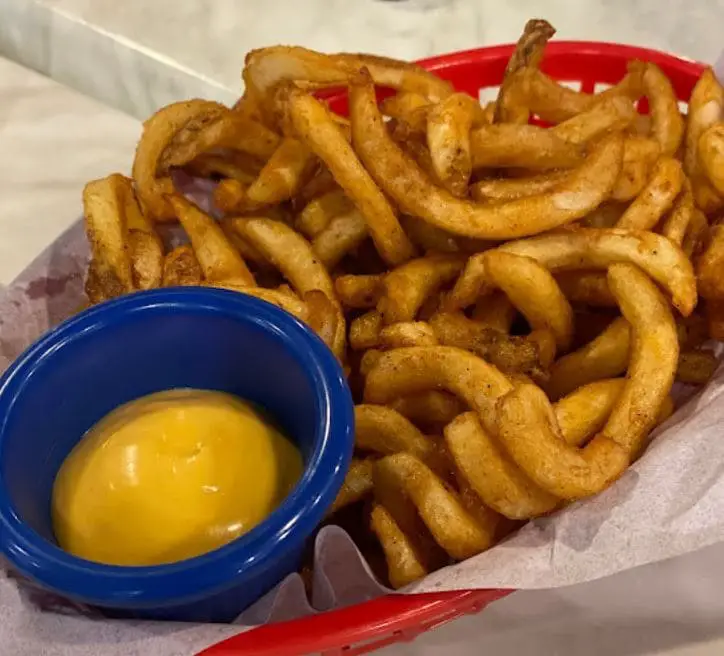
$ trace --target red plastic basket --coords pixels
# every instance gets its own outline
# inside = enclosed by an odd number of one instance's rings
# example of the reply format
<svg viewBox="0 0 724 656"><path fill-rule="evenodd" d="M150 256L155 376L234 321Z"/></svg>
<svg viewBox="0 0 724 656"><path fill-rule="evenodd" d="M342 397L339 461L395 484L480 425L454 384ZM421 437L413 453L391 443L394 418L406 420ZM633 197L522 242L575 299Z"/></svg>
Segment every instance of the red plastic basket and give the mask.
<svg viewBox="0 0 724 656"><path fill-rule="evenodd" d="M263 626L225 640L203 651L199 656L299 656L312 653L324 656L364 654L398 641L409 641L426 631L465 614L478 612L490 603L509 594L512 590L477 590L414 595L394 595L306 618ZM655 63L668 75L680 100L685 103L704 68L702 64L657 51L612 43L560 41L548 44L542 69L552 77L573 87L589 93L616 83L625 75L628 60L638 59ZM514 48L511 44L454 53L422 60L420 64L453 84L456 89L478 97L481 90L495 88L500 84L506 64ZM347 100L343 93L326 98L334 112L347 114Z"/></svg>

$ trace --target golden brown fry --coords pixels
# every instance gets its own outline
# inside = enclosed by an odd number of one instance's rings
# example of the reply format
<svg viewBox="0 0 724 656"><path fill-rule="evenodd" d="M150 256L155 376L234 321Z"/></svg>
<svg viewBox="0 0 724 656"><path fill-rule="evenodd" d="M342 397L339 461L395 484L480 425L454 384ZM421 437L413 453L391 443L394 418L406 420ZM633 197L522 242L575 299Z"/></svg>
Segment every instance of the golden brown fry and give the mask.
<svg viewBox="0 0 724 656"><path fill-rule="evenodd" d="M537 341L522 337L513 337L468 318L460 312L453 313L439 313L430 318L430 325L438 341L443 345L465 349L486 360L507 374L535 372L541 365L541 355Z"/></svg>
<svg viewBox="0 0 724 656"><path fill-rule="evenodd" d="M446 346L430 347L413 347L396 349L383 354L367 377L364 394L365 402L383 404L397 398L435 389L448 391L458 396L480 415L482 421L491 429L495 429L495 405L497 400L512 389L512 384L500 371L480 358L462 349Z"/></svg>
<svg viewBox="0 0 724 656"><path fill-rule="evenodd" d="M383 325L381 314L376 310L371 310L355 319L350 323L349 336L349 343L352 349L357 350L364 350L376 347L379 343L380 334Z"/></svg>
<svg viewBox="0 0 724 656"><path fill-rule="evenodd" d="M344 318L338 305L323 292L318 289L313 289L303 293L302 300L307 310L307 317L306 322L330 349L341 362L346 357L346 329Z"/></svg>
<svg viewBox="0 0 724 656"><path fill-rule="evenodd" d="M333 270L344 257L362 244L368 235L368 225L362 213L358 209L354 208L348 212L335 217L314 239L312 243L313 250L322 263L326 266L328 270Z"/></svg>
<svg viewBox="0 0 724 656"><path fill-rule="evenodd" d="M224 109L210 112L208 118L202 115L202 120L191 120L175 132L162 154L158 167L164 172L170 168L183 166L202 154L219 149L229 149L242 152L264 161L270 158L279 145L280 140L279 136L257 121L237 112Z"/></svg>
<svg viewBox="0 0 724 656"><path fill-rule="evenodd" d="M707 219L704 213L696 207L693 213L692 213L687 231L681 246L684 253L688 258L694 260L702 253L709 238L709 227Z"/></svg>
<svg viewBox="0 0 724 656"><path fill-rule="evenodd" d="M581 149L575 144L566 141L550 130L532 125L520 125L507 124L485 125L471 132L470 137L470 145L473 169L498 167L502 168L515 167L522 167L533 170L542 170L573 167L581 164L583 157Z"/></svg>
<svg viewBox="0 0 724 656"><path fill-rule="evenodd" d="M537 68L541 62L546 44L552 38L556 31L551 24L544 20L532 19L527 22L521 35L518 40L514 51L507 63L502 82L496 101L493 106L493 115L491 123L508 123L527 124L529 117L528 106L522 103L517 90L517 76L519 72Z"/></svg>
<svg viewBox="0 0 724 656"><path fill-rule="evenodd" d="M684 134L684 121L680 113L677 98L669 78L654 63L646 62L642 80L644 94L647 98L649 103L651 120L651 133L653 137L659 144L663 156L674 156L678 150Z"/></svg>
<svg viewBox="0 0 724 656"><path fill-rule="evenodd" d="M476 303L473 309L472 318L477 321L486 326L497 330L506 334L509 333L517 312L510 300L503 292L497 290L490 294L480 298Z"/></svg>
<svg viewBox="0 0 724 656"><path fill-rule="evenodd" d="M675 323L669 304L650 278L638 268L630 264L612 264L608 272L609 285L618 302L623 315L631 327L631 346L625 386L603 430L603 434L624 448L633 458L637 457L646 436L656 423L657 417L670 392L673 383L679 356L679 348Z"/></svg>
<svg viewBox="0 0 724 656"><path fill-rule="evenodd" d="M431 425L446 425L458 415L465 411L465 406L457 397L445 392L434 390L423 392L395 399L388 404L416 425L426 426ZM372 351L367 351L366 355Z"/></svg>
<svg viewBox="0 0 724 656"><path fill-rule="evenodd" d="M461 252L459 241L451 234L426 222L414 217L404 215L400 217L402 226L415 246L425 253L457 253Z"/></svg>
<svg viewBox="0 0 724 656"><path fill-rule="evenodd" d="M497 250L492 250L483 255L488 277L496 287L503 290L517 309L525 316L532 329L549 329L555 337L558 349L565 351L570 345L573 334L573 312L569 303L550 272L534 259L510 254Z"/></svg>
<svg viewBox="0 0 724 656"><path fill-rule="evenodd" d="M634 120L637 115L636 109L630 99L623 96L612 96L595 104L589 109L552 128L551 133L572 144L585 144L597 138L610 131L626 129Z"/></svg>
<svg viewBox="0 0 724 656"><path fill-rule="evenodd" d="M356 448L382 455L389 455L401 452L411 453L424 461L430 459L435 451L435 444L430 438L424 435L407 419L395 410L386 406L366 404L355 405L355 444Z"/></svg>
<svg viewBox="0 0 724 656"><path fill-rule="evenodd" d="M297 139L287 137L283 140L264 166L258 176L246 190L246 200L251 210L261 206L276 204L287 200L296 194L311 173L314 165L314 158L310 151Z"/></svg>
<svg viewBox="0 0 724 656"><path fill-rule="evenodd" d="M724 195L724 122L721 121L714 124L703 132L698 142L699 162L701 169L718 193Z"/></svg>
<svg viewBox="0 0 724 656"><path fill-rule="evenodd" d="M581 450L565 442L556 423L554 411L544 393L534 385L520 384L500 401L499 408L498 436L505 449L515 462L537 485L560 498L571 500L589 496L602 490L620 476L629 464L629 455L626 449L604 434L599 434Z"/></svg>
<svg viewBox="0 0 724 656"><path fill-rule="evenodd" d="M163 263L162 286L166 287L181 286L190 286L201 285L203 278L203 273L201 267L191 246L187 244L177 247L166 255Z"/></svg>
<svg viewBox="0 0 724 656"><path fill-rule="evenodd" d="M308 322L309 314L307 306L300 298L286 290L278 289L270 289L250 286L242 279L227 279L216 281L204 281L202 284L206 286L233 291L257 298L280 308L286 311L304 322Z"/></svg>
<svg viewBox="0 0 724 656"><path fill-rule="evenodd" d="M379 338L379 345L385 349L391 349L408 346L434 346L438 344L438 341L433 330L427 323L421 321L413 322L399 322L385 327L381 330Z"/></svg>
<svg viewBox="0 0 724 656"><path fill-rule="evenodd" d="M687 115L684 156L684 169L688 176L692 185L695 201L698 207L706 213L719 209L722 205L722 198L711 185L704 172L699 151L699 142L702 136L707 129L724 118L724 89L718 81L711 68L707 68L704 72L695 86L690 96Z"/></svg>
<svg viewBox="0 0 724 656"><path fill-rule="evenodd" d="M352 121L353 143L363 162L375 179L399 205L403 212L419 217L454 234L487 239L505 239L519 237L553 228L580 218L596 207L608 196L618 175L622 159L623 139L618 133L602 139L571 178L567 186L529 198L502 204L478 204L458 199L432 184L413 162L394 144L387 134L376 104L374 89L367 78L358 76L352 84L350 92L350 108Z"/></svg>
<svg viewBox="0 0 724 656"><path fill-rule="evenodd" d="M452 85L415 64L373 55L340 53L336 54L324 54L298 47L274 46L251 51L247 54L243 76L247 89L252 89L263 98L285 81L295 82L300 88L312 89L345 86L353 75L362 67L367 67L376 85L417 93L436 103L452 93Z"/></svg>
<svg viewBox="0 0 724 656"><path fill-rule="evenodd" d="M447 486L421 461L410 453L398 453L383 458L376 463L374 475L375 484L382 477L401 490L412 502L437 543L453 558L460 560L470 557L490 547L493 541L492 531L487 531L465 509L456 492Z"/></svg>
<svg viewBox="0 0 724 656"><path fill-rule="evenodd" d="M208 121L213 121L227 110L223 105L210 101L196 99L174 103L162 108L144 122L142 135L137 145L132 171L132 175L143 211L151 219L157 221L174 220L175 216L165 197L174 191L173 183L167 172L167 165L159 176L159 170L164 153L176 135L188 124L198 128Z"/></svg>
<svg viewBox="0 0 724 656"><path fill-rule="evenodd" d="M724 224L716 224L709 229L709 241L706 248L696 262L696 270L698 282L698 290L702 297L708 300L716 301L724 299Z"/></svg>
<svg viewBox="0 0 724 656"><path fill-rule="evenodd" d="M676 375L676 380L683 383L698 385L702 385L708 382L714 374L719 364L714 352L702 350L694 350L680 353Z"/></svg>
<svg viewBox="0 0 724 656"><path fill-rule="evenodd" d="M220 177L233 179L241 183L245 186L253 182L261 172L262 165L256 158L245 153L226 149L219 154L205 153L198 156L182 168L195 177L209 178Z"/></svg>
<svg viewBox="0 0 724 656"><path fill-rule="evenodd" d="M376 364L383 351L375 348L370 349L366 350L360 359L358 369L361 376L365 378Z"/></svg>
<svg viewBox="0 0 724 656"><path fill-rule="evenodd" d="M566 270L605 268L616 262L629 262L640 267L652 278L671 294L674 305L683 316L689 316L697 302L696 282L691 264L685 254L665 237L649 232L579 228L573 231L563 231L508 243L498 247L501 251L533 258L555 273ZM471 256L448 299L449 307L463 308L473 303L481 293L491 288L482 263L483 254Z"/></svg>
<svg viewBox="0 0 724 656"><path fill-rule="evenodd" d="M654 165L660 154L660 148L657 142L648 138L633 135L626 137L624 144L624 151L622 168L611 194L612 200L624 202L632 200L641 192L649 178Z"/></svg>
<svg viewBox="0 0 724 656"><path fill-rule="evenodd" d="M558 273L555 278L561 290L568 300L573 303L579 303L594 307L616 307L616 301L610 291L605 273L598 271L573 271Z"/></svg>
<svg viewBox="0 0 724 656"><path fill-rule="evenodd" d="M624 387L625 378L613 378L595 381L579 387L566 396L560 399L554 406L555 417L563 439L567 444L580 447L590 437L602 429Z"/></svg>
<svg viewBox="0 0 724 656"><path fill-rule="evenodd" d="M498 178L484 179L472 184L470 188L471 196L478 201L510 201L528 197L547 192L568 179L570 172L565 170L547 172L528 177L514 178Z"/></svg>
<svg viewBox="0 0 724 656"><path fill-rule="evenodd" d="M227 215L232 213L244 211L247 203L246 191L247 187L236 179L225 179L220 181L214 190L213 195L214 206L219 210Z"/></svg>
<svg viewBox="0 0 724 656"><path fill-rule="evenodd" d="M427 120L427 142L431 157L432 165L437 178L446 189L455 196L464 197L467 193L467 187L472 171L470 132L474 118L473 111L469 102L470 96L463 93L454 93L429 110Z"/></svg>
<svg viewBox="0 0 724 656"><path fill-rule="evenodd" d="M350 505L363 499L372 494L373 488L373 478L374 460L370 458L361 459L353 457L343 483L328 513L331 514L346 506Z"/></svg>
<svg viewBox="0 0 724 656"><path fill-rule="evenodd" d="M617 228L633 230L651 230L658 224L661 218L671 207L682 188L685 178L682 167L678 160L671 157L661 157L655 165L651 178L641 192L624 213L616 225Z"/></svg>
<svg viewBox="0 0 724 656"><path fill-rule="evenodd" d="M335 217L347 213L353 209L353 204L342 190L335 189L315 198L308 203L298 215L295 222L295 228L309 239L313 239L328 226Z"/></svg>
<svg viewBox="0 0 724 656"><path fill-rule="evenodd" d="M543 120L554 123L560 123L590 109L593 105L608 98L621 95L634 101L641 97L643 90L643 81L644 65L640 62L630 62L629 67L629 72L618 84L602 93L594 95L576 91L560 84L536 69L528 69L520 82L523 86L526 101L531 112L535 114Z"/></svg>
<svg viewBox="0 0 724 656"><path fill-rule="evenodd" d="M485 504L497 512L511 519L526 519L544 514L554 509L559 502L557 498L537 486L509 457L502 449L497 442L482 426L476 412L467 412L454 419L444 430L445 442L456 466L469 484Z"/></svg>
<svg viewBox="0 0 724 656"><path fill-rule="evenodd" d="M408 124L414 130L418 132L424 132L426 128L428 112L433 105L428 99L418 93L408 92L399 92L381 101L380 108L383 114L397 120Z"/></svg>
<svg viewBox="0 0 724 656"><path fill-rule="evenodd" d="M688 179L684 178L682 189L671 210L661 226L661 233L668 238L674 243L680 246L682 245L688 228L691 222L692 216L695 210L691 185Z"/></svg>
<svg viewBox="0 0 724 656"><path fill-rule="evenodd" d="M245 281L251 286L255 285L255 280L238 252L233 246L218 223L181 195L176 194L168 197L169 202L189 238L197 258L207 281L219 281L232 278Z"/></svg>
<svg viewBox="0 0 724 656"><path fill-rule="evenodd" d="M390 584L393 589L399 589L426 576L433 568L425 563L426 559L412 539L402 531L389 511L383 505L375 504L372 509L370 517L370 528L377 537L384 552L388 570L388 576Z"/></svg>
<svg viewBox="0 0 724 656"><path fill-rule="evenodd" d="M383 287L384 275L345 275L337 277L334 283L336 293L342 305L347 308L370 309L376 306L383 292Z"/></svg>
<svg viewBox="0 0 724 656"><path fill-rule="evenodd" d="M441 286L453 280L463 268L464 258L454 255L441 255L427 255L427 256L413 260L389 272L383 280L383 293L376 308L382 315L385 324L414 320L425 299L437 292Z"/></svg>
<svg viewBox="0 0 724 656"><path fill-rule="evenodd" d="M117 173L105 178L88 182L83 191L83 201L85 220L85 230L90 245L93 264L93 269L86 282L86 292L92 304L134 291L133 269L127 241L128 233L126 227L127 195L129 188L124 177Z"/></svg>
<svg viewBox="0 0 724 656"><path fill-rule="evenodd" d="M614 227L627 208L626 204L613 201L609 201L601 205L581 220L579 225L583 227L608 229Z"/></svg>
<svg viewBox="0 0 724 656"><path fill-rule="evenodd" d="M328 166L335 178L363 215L369 232L380 254L388 264L397 265L411 258L414 253L414 248L403 231L392 207L361 164L348 142L323 105L313 97L298 92L291 94L289 101L291 116L299 136L314 153Z"/></svg>
<svg viewBox="0 0 724 656"><path fill-rule="evenodd" d="M595 381L619 376L626 371L629 362L630 340L630 326L624 318L618 318L604 332L580 349L562 357L552 367L546 389L551 399L556 400L582 386Z"/></svg>

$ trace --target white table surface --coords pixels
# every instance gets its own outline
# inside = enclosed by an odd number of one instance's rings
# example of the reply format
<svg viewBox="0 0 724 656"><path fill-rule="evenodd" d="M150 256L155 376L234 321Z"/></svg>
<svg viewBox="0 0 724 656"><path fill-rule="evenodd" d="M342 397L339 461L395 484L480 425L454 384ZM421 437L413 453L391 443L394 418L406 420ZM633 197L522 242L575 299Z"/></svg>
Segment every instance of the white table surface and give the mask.
<svg viewBox="0 0 724 656"><path fill-rule="evenodd" d="M230 101L241 92L240 71L245 53L252 48L280 43L297 44L328 51L366 51L412 59L455 50L515 41L528 17L547 17L558 29L558 38L618 41L667 50L696 59L713 62L724 45L721 28L724 23L724 0L432 0L406 0L391 2L377 0L167 0L0 0L0 56L9 57L141 119L166 102L198 96Z"/></svg>
<svg viewBox="0 0 724 656"><path fill-rule="evenodd" d="M394 646L380 653L387 656L447 654L464 656L471 654L585 656L654 654L712 656L724 653L724 596L721 592L724 569L724 546L716 546L693 555L649 566L597 582L554 591L519 592L493 605L482 614L453 622L407 645ZM137 121L101 105L14 64L0 59L0 264L0 283L7 283L38 253L80 214L80 191L85 181L113 170L127 171L139 128ZM680 36L669 32L670 41L692 56L713 58L719 48L715 38L698 40L679 24ZM414 36L405 41L404 33L400 38L413 57L450 47L433 39L423 44ZM401 55L408 52L392 50L396 40L381 40L388 48L373 48L369 30L349 43L349 49L373 49ZM689 1L691 12L708 5L711 26L724 12L721 4ZM249 25L235 40L240 53L258 42L246 44L244 38L253 38L256 32ZM294 20L284 24L284 38L266 40L296 40ZM106 1L82 3L63 0L51 4L56 5L111 6ZM676 25L670 15L686 3L667 2L667 25ZM664 47L649 30L638 42ZM462 29L454 38L467 39L461 46L473 45L474 35ZM613 2L589 12L621 10L624 3ZM0 32L8 26L2 20L9 0L0 0ZM219 34L228 34L221 11L217 16ZM434 34L449 34L450 24L441 22ZM592 17L588 34L569 34L565 36L596 36ZM516 30L511 27L498 41L513 38ZM501 15L515 13L499 2ZM345 34L352 35L354 23L350 17ZM559 2L549 4L570 9L574 4ZM262 4L271 9L279 3L268 0ZM333 38L324 30L316 39ZM49 642L44 654L56 653ZM330 1L331 11L342 4ZM176 2L179 8L196 4ZM343 48L335 41L328 49ZM125 5L133 15L133 1ZM420 32L412 21L410 32ZM387 28L378 26L383 37ZM228 10L230 3L218 2ZM200 43L189 36L188 43ZM306 45L321 45L308 40Z"/></svg>

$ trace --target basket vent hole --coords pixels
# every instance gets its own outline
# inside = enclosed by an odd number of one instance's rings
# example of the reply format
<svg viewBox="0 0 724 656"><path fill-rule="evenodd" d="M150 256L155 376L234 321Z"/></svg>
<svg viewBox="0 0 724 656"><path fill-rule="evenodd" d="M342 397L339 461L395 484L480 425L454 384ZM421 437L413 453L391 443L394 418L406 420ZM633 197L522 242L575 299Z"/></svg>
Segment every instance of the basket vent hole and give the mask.
<svg viewBox="0 0 724 656"><path fill-rule="evenodd" d="M678 103L679 109L682 114L686 114L688 111L688 103L685 101L681 101L681 99Z"/></svg>

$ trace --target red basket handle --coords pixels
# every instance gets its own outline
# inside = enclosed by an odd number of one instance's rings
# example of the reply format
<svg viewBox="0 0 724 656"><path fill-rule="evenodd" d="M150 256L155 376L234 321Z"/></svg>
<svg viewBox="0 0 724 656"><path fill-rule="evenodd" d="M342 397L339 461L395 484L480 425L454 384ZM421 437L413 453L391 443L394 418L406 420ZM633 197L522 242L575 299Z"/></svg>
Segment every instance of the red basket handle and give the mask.
<svg viewBox="0 0 724 656"><path fill-rule="evenodd" d="M344 649L345 656L364 653L399 640L411 640L418 634L463 614L477 612L492 602L511 593L513 590L477 590L471 591L436 593L412 595L390 595L371 601L301 619L267 625L233 636L202 651L198 656L297 656L319 652L341 653L341 649L363 640L365 644L358 649Z"/></svg>

